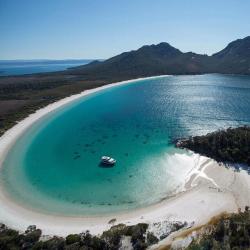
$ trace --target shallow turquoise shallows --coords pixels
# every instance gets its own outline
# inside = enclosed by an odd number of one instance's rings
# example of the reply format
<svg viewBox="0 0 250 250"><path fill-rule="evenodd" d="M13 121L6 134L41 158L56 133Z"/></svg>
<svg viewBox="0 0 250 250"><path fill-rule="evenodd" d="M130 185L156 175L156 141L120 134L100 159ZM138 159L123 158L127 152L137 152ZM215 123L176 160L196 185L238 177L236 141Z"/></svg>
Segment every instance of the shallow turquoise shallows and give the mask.
<svg viewBox="0 0 250 250"><path fill-rule="evenodd" d="M18 140L9 153L1 170L1 182L5 189L16 201L34 209L44 212L71 215L93 215L123 211L146 206L155 203L177 191L183 183L187 173L193 166L185 151L178 150L173 147L172 140L176 138L202 134L226 127L250 124L250 77L211 74L196 76L174 76L136 81L125 85L113 87L90 95L74 102L44 117L36 123ZM99 166L100 157L104 155L112 156L117 160L117 164L112 168L104 168Z"/></svg>

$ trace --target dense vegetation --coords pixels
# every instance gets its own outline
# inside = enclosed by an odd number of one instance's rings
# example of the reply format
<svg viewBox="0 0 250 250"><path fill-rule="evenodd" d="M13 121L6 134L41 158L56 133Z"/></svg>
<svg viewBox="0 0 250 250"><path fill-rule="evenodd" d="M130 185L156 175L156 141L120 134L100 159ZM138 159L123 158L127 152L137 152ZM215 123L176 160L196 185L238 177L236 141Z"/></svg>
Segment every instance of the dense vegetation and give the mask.
<svg viewBox="0 0 250 250"><path fill-rule="evenodd" d="M219 73L240 74L250 74L250 36L248 36L248 37L231 42L226 48L219 52L213 55L213 58L217 60L216 61L215 67L217 67L219 72Z"/></svg>
<svg viewBox="0 0 250 250"><path fill-rule="evenodd" d="M129 241L133 249L146 249L150 245L157 243L158 239L151 233L146 233L147 227L148 229L148 224L141 223L134 226L128 226L121 224L114 226L109 230L104 232L100 237L92 236L88 231L80 234L71 234L64 238L55 236L47 240L40 240L41 230L36 228L35 226L31 226L22 234L14 230L7 228L5 225L1 224L0 229L0 249L3 250L13 249L53 250L61 250L65 249L70 250L79 250L77 249L86 250L84 249L92 250L116 250L120 248L122 240L122 237L129 237Z"/></svg>
<svg viewBox="0 0 250 250"><path fill-rule="evenodd" d="M0 135L7 129L14 125L17 121L22 119L37 109L57 100L82 91L88 89L114 82L142 77L152 76L164 74L196 74L217 72L222 73L250 74L250 37L237 40L231 43L223 50L211 56L197 54L190 52L184 53L168 44L169 43L161 43L157 45L145 46L137 50L123 53L102 62L95 61L87 65L77 67L60 72L35 74L19 76L0 77Z"/></svg>
<svg viewBox="0 0 250 250"><path fill-rule="evenodd" d="M203 250L236 249L250 249L250 212L247 206L245 212L240 213L238 214L234 214L229 217L225 216L217 222L215 224L206 226L203 230L205 233L199 238L193 241L187 249L190 250Z"/></svg>
<svg viewBox="0 0 250 250"><path fill-rule="evenodd" d="M212 158L218 161L248 164L250 167L250 127L245 126L243 127L233 128L229 128L226 130L220 130L216 132L210 133L204 136L195 136L185 140L181 140L176 143L178 147L186 148L198 153Z"/></svg>
<svg viewBox="0 0 250 250"><path fill-rule="evenodd" d="M117 250L123 247L126 249L143 250L165 238L172 232L176 231L188 225L186 223L176 222L172 222L165 225L167 230L162 233L158 238L151 232L148 229L148 224L144 223L140 223L136 225L128 226L121 224L113 226L108 230L103 232L101 236L93 236L88 231L78 234L71 234L64 238L55 236L46 240L41 237L42 233L41 230L36 228L36 226L29 226L24 233L20 233L16 230L10 229L3 224L0 224L0 250L17 249L48 250L52 249L57 250L86 250L84 249L93 250Z"/></svg>
<svg viewBox="0 0 250 250"><path fill-rule="evenodd" d="M51 76L43 75L12 77L0 77L0 135L15 124L16 122L21 120L34 111L58 100L73 94L79 93L85 90L101 86L109 83L105 81L84 81L76 76L72 76L69 78L65 75Z"/></svg>
<svg viewBox="0 0 250 250"><path fill-rule="evenodd" d="M21 249L30 250L117 250L121 248L128 249L143 250L154 244L158 243L159 239L152 233L147 231L148 227L148 224L140 223L133 226L127 226L123 224L119 224L106 231L100 236L93 236L88 231L78 234L69 234L66 238L54 236L54 237L47 239L41 239L42 232L34 226L30 226L24 233L20 233L12 229L7 228L4 224L0 224L0 250L7 250ZM186 249L191 250L239 249L250 249L250 214L249 207L246 206L245 211L237 214L225 215L219 218L213 219L209 224L202 227L199 231L197 235ZM178 223L173 229L172 232L178 230L184 226ZM122 242L127 238L127 243L125 246Z"/></svg>

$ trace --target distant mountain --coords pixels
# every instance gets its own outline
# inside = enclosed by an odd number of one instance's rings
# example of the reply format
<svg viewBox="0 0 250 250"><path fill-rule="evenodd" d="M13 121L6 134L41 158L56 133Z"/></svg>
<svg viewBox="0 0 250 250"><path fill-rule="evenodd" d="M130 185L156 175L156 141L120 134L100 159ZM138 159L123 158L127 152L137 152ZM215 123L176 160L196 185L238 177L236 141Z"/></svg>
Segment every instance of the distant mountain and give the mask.
<svg viewBox="0 0 250 250"><path fill-rule="evenodd" d="M150 45L144 46L135 51L125 52L102 62L97 62L73 68L70 70L72 74L80 74L88 79L98 78L99 79L109 79L114 76L118 79L124 78L133 78L145 76L168 74L196 74L203 73L205 69L207 73L210 72L213 59L206 55L201 55L190 52L184 53L168 44L169 43L161 43L157 45Z"/></svg>
<svg viewBox="0 0 250 250"><path fill-rule="evenodd" d="M129 79L138 77L168 74L190 74L213 73L225 73L246 74L250 74L250 37L245 37L247 38L237 40L231 43L223 50L211 56L197 54L192 52L184 53L167 43L161 43L157 45L147 45L133 51L123 53L102 62L96 62L86 65L73 68L67 73L80 75L87 79L120 79Z"/></svg>
<svg viewBox="0 0 250 250"><path fill-rule="evenodd" d="M217 68L220 73L224 73L245 74L250 74L250 36L247 37L243 39L240 39L236 40L228 44L226 48L215 54L212 57L216 59L217 63Z"/></svg>
<svg viewBox="0 0 250 250"><path fill-rule="evenodd" d="M169 43L161 43L157 45L144 46L136 50L123 53L104 61L93 61L88 64L55 72L30 74L31 72L25 75L20 75L0 76L0 134L13 125L19 120L35 110L64 97L89 89L102 86L111 83L143 77L153 76L167 74L173 74L177 75L184 74L194 74L213 73L246 74L250 75L250 36L246 38L234 41L221 51L211 56L197 54L192 52L184 53L168 44ZM7 71L2 69L0 67L0 71Z"/></svg>

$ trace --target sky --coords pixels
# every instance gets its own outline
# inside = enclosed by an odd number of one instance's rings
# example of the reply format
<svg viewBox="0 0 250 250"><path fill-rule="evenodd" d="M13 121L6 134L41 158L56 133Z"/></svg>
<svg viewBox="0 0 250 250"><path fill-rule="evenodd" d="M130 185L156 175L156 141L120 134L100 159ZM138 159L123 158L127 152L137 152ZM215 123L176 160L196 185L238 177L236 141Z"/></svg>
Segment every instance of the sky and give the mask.
<svg viewBox="0 0 250 250"><path fill-rule="evenodd" d="M0 0L0 59L101 59L105 59L125 51L136 49L147 44L156 44L162 42L167 42L184 52L192 51L203 54L212 54L222 49L230 42L236 39L243 38L250 35L250 0L245 0Z"/></svg>

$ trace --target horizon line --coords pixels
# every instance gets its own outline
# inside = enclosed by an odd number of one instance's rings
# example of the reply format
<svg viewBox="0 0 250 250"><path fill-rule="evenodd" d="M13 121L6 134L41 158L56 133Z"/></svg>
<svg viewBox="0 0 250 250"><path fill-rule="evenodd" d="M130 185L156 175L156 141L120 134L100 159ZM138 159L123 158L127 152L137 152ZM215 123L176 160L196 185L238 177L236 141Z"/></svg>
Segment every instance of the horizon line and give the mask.
<svg viewBox="0 0 250 250"><path fill-rule="evenodd" d="M93 60L106 60L115 56L119 55L123 53L135 51L145 46L147 46L158 45L162 43L166 43L175 48L179 50L183 53L192 53L200 55L203 55L212 56L217 53L224 49L231 43L235 41L242 40L250 37L250 35L249 35L242 38L238 38L234 40L230 41L220 50L216 52L210 54L208 53L198 53L191 50L187 51L183 51L180 49L175 47L168 42L164 41L156 43L150 44L145 44L141 46L136 49L133 49L125 51L121 51L121 52L114 55L109 56L109 57L104 59L96 58L61 58L63 59L56 58L44 59L40 58L24 59L23 58L17 59L19 58L11 59L0 59L0 61L31 61L40 60L38 61L47 60L45 61L54 60Z"/></svg>

